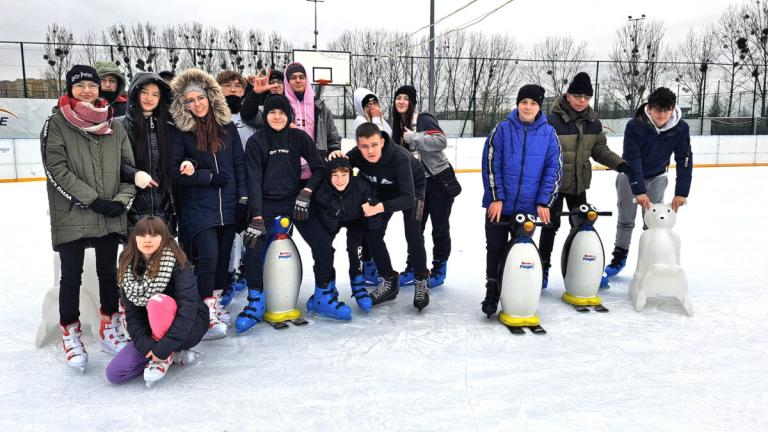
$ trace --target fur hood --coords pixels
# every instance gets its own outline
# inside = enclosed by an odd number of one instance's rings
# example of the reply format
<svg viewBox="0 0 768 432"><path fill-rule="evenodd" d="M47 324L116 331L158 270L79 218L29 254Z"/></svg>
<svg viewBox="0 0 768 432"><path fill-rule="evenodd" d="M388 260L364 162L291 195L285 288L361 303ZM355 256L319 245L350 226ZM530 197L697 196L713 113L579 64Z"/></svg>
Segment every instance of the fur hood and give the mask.
<svg viewBox="0 0 768 432"><path fill-rule="evenodd" d="M213 77L202 70L194 68L190 68L182 72L172 80L171 85L174 95L170 110L178 129L185 132L195 131L196 124L192 114L188 111L184 105L184 95L180 93L189 86L193 84L201 87L207 92L210 108L213 112L216 121L221 127L231 122L231 113L228 107L220 86Z"/></svg>

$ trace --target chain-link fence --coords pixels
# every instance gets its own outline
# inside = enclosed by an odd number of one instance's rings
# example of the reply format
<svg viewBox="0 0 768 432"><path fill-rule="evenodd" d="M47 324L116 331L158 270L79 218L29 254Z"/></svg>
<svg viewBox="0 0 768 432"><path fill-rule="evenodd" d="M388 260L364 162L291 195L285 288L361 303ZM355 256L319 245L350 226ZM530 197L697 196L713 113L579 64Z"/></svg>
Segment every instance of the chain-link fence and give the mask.
<svg viewBox="0 0 768 432"><path fill-rule="evenodd" d="M678 95L678 103L694 134L715 135L760 134L768 132L766 84L734 72L732 65L712 63L699 64L678 62L645 63L643 76L638 76L636 65L609 61L562 61L537 59L459 58L435 57L435 106L432 110L439 120L451 122L455 136L483 136L513 109L518 88L525 83L540 83L547 91L545 113L558 96L566 91L569 81L577 71L586 71L592 78L595 93L591 103L601 119L619 121L633 117L651 89L661 86L669 88ZM63 78L70 66L77 63L90 64L103 60L115 61L129 78L138 71L182 70L195 65L214 74L223 69L233 69L249 75L265 65L282 70L292 57L291 51L239 50L215 48L146 47L88 44L70 44L58 47L51 44L23 42L0 42L0 98L55 98L64 91ZM427 109L428 81L428 58L420 56L372 55L352 54L352 86L368 88L378 94L385 112L391 109L392 96L397 87L407 83L416 86L423 109ZM337 118L355 119L351 87L328 86L322 90L323 97Z"/></svg>

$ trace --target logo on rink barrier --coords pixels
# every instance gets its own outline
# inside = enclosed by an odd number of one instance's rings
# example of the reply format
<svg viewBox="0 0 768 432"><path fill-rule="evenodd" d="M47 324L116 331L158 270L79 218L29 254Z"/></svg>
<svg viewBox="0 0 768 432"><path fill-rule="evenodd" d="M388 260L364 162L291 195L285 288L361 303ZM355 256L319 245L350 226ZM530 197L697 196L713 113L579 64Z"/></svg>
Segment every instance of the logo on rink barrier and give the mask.
<svg viewBox="0 0 768 432"><path fill-rule="evenodd" d="M0 126L8 126L9 117L2 114L7 114L17 119L20 117L13 112L9 110L2 108L0 108Z"/></svg>
<svg viewBox="0 0 768 432"><path fill-rule="evenodd" d="M534 268L534 264L533 262L523 261L520 264L520 269L525 270L531 270Z"/></svg>
<svg viewBox="0 0 768 432"><path fill-rule="evenodd" d="M592 254L585 254L583 257L583 261L586 262L592 262L596 261L596 256Z"/></svg>

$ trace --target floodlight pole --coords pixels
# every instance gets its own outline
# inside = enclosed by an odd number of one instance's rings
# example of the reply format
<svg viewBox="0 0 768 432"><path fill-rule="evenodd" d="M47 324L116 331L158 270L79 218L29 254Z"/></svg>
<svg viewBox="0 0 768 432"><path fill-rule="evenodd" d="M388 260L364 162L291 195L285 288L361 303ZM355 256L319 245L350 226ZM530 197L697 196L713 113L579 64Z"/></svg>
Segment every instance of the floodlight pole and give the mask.
<svg viewBox="0 0 768 432"><path fill-rule="evenodd" d="M434 26L435 4L434 0L430 0L430 16L429 49L428 83L428 112L435 114L435 82L434 51L434 41L435 35Z"/></svg>
<svg viewBox="0 0 768 432"><path fill-rule="evenodd" d="M314 43L313 48L314 50L318 50L318 43L317 39L318 35L317 24L317 3L324 2L324 0L305 0L314 3Z"/></svg>

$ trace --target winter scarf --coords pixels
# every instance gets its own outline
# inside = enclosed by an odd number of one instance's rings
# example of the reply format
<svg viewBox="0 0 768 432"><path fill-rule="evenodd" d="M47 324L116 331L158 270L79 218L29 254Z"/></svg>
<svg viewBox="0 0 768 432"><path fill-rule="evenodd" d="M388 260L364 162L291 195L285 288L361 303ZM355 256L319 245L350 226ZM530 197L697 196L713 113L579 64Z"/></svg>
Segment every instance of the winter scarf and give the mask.
<svg viewBox="0 0 768 432"><path fill-rule="evenodd" d="M108 103L103 99L97 99L94 104L77 100L65 94L59 98L59 107L62 114L68 122L83 131L97 135L112 135L112 130L110 126L111 118L111 110Z"/></svg>
<svg viewBox="0 0 768 432"><path fill-rule="evenodd" d="M171 249L167 247L162 250L158 274L153 278L148 278L146 272L137 279L131 268L126 269L124 276L122 287L128 299L137 306L145 307L151 297L165 290L171 278L176 261L175 255Z"/></svg>
<svg viewBox="0 0 768 432"><path fill-rule="evenodd" d="M296 124L310 136L315 141L314 97L312 86L309 82L309 77L307 77L307 85L303 95L301 98L292 90L289 84L290 76L287 72L284 77L285 95L289 101L294 113ZM294 65L299 66L304 69L299 62L293 62L287 66L286 71L291 70Z"/></svg>

